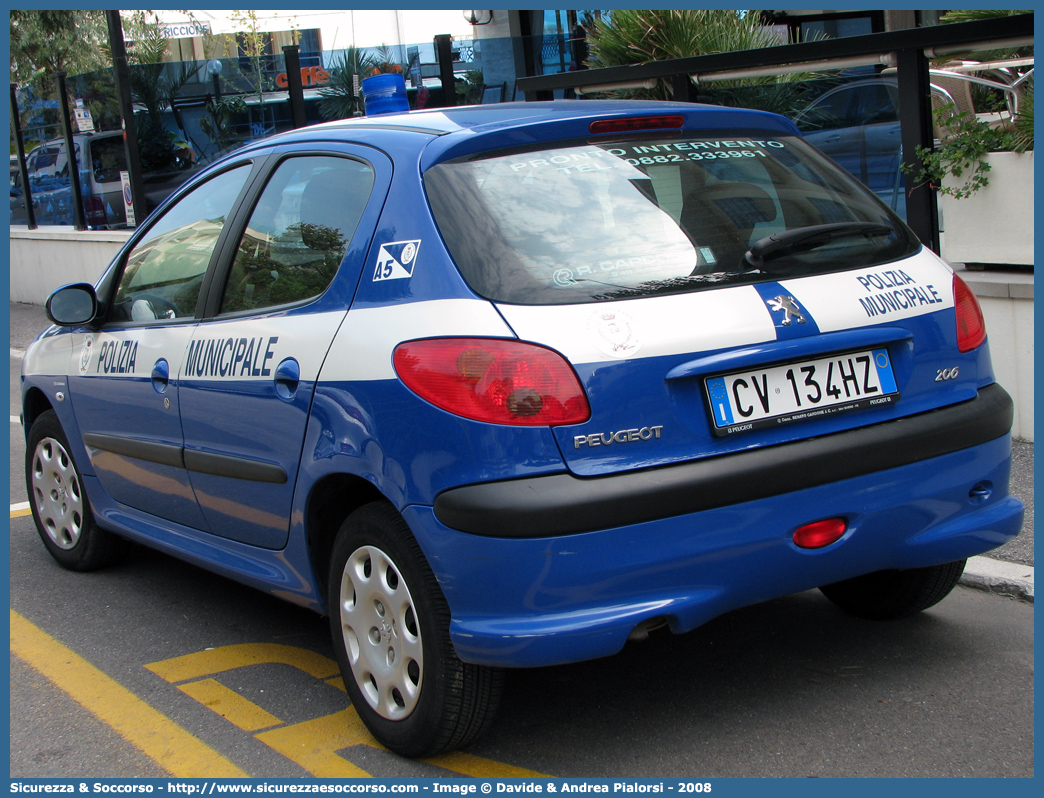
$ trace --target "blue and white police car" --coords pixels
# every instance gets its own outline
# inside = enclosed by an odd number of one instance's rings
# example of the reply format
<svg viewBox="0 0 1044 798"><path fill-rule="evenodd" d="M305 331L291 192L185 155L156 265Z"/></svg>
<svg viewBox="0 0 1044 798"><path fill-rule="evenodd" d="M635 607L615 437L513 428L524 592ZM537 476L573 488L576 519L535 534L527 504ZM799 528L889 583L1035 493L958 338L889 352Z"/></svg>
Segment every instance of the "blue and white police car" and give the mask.
<svg viewBox="0 0 1044 798"><path fill-rule="evenodd" d="M97 284L61 287L47 301L52 325L25 354L22 395L31 508L43 543L62 567L88 571L110 562L126 539L137 541L329 616L334 645L353 706L380 743L407 756L428 755L469 744L494 717L505 669L607 657L661 625L681 634L733 609L814 587L857 617L894 618L929 608L954 588L966 560L1016 536L1024 507L1008 493L1012 400L994 380L981 310L967 286L873 195L802 140L792 122L767 113L675 103L558 101L397 113L309 127L242 148L191 179L137 230Z"/></svg>

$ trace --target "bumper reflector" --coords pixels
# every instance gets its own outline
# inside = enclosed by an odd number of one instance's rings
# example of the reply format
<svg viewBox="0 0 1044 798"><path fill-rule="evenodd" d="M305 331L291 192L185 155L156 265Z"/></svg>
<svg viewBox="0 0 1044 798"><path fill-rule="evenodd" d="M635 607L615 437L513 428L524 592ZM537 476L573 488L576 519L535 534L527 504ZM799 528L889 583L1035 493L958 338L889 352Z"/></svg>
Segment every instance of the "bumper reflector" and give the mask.
<svg viewBox="0 0 1044 798"><path fill-rule="evenodd" d="M796 545L803 548L821 548L829 545L838 540L847 531L847 521L843 518L832 518L811 523L801 526L794 532L793 539Z"/></svg>

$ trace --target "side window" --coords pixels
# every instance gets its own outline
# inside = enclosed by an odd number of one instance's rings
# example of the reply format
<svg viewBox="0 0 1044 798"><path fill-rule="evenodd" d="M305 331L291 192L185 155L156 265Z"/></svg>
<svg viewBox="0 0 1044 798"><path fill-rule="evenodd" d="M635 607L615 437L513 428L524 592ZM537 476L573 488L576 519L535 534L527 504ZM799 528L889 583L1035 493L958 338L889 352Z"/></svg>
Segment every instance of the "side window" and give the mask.
<svg viewBox="0 0 1044 798"><path fill-rule="evenodd" d="M199 186L183 197L163 215L129 253L114 296L113 320L143 321L194 316L202 282L221 231L251 171L250 163L223 173Z"/></svg>
<svg viewBox="0 0 1044 798"><path fill-rule="evenodd" d="M363 162L345 158L325 156L301 156L287 159L278 166L261 195L246 227L228 278L220 312L229 313L260 309L304 301L322 294L333 280L368 200L374 183L374 170Z"/></svg>
<svg viewBox="0 0 1044 798"><path fill-rule="evenodd" d="M89 149L91 156L91 167L94 180L99 183L116 182L120 180L120 171L126 169L126 160L124 144L121 137L115 136L93 139L89 141Z"/></svg>
<svg viewBox="0 0 1044 798"><path fill-rule="evenodd" d="M879 85L867 87L860 93L860 101L858 112L860 124L891 123L898 121L897 111L887 87Z"/></svg>
<svg viewBox="0 0 1044 798"><path fill-rule="evenodd" d="M826 93L816 100L812 105L799 115L796 124L802 132L813 132L823 130L830 130L850 126L848 108L851 103L852 95L851 90L845 86Z"/></svg>

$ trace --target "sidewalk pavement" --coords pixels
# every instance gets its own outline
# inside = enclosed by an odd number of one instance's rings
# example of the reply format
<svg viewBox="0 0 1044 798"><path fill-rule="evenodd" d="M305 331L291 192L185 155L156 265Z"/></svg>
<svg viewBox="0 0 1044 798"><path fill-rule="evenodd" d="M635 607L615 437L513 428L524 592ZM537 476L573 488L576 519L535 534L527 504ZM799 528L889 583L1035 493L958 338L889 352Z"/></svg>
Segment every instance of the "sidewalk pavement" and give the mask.
<svg viewBox="0 0 1044 798"><path fill-rule="evenodd" d="M1034 589L1033 553L1034 549L1033 520L1033 499L1034 469L1033 442L1014 441L1011 491L1026 503L1026 516L1022 531L1015 540L983 556L970 558L961 581L962 585L992 592L1033 603ZM10 342L12 361L12 384L15 380L14 373L15 362L40 330L45 329L48 323L42 307L21 303L10 303Z"/></svg>
<svg viewBox="0 0 1044 798"><path fill-rule="evenodd" d="M1025 565L992 558L988 556L977 556L969 559L960 583L966 586L996 593L1032 603L1034 599L1034 569L1032 565Z"/></svg>

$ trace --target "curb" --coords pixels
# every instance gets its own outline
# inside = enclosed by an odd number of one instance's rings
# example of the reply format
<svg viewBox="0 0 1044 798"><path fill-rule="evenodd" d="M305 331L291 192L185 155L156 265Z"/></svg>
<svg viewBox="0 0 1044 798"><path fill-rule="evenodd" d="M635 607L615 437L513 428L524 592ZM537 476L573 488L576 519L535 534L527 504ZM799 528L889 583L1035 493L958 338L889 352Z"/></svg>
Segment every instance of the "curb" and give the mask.
<svg viewBox="0 0 1044 798"><path fill-rule="evenodd" d="M969 587L1011 597L1029 603L1034 603L1034 567L980 556L976 556L968 559L960 584Z"/></svg>

